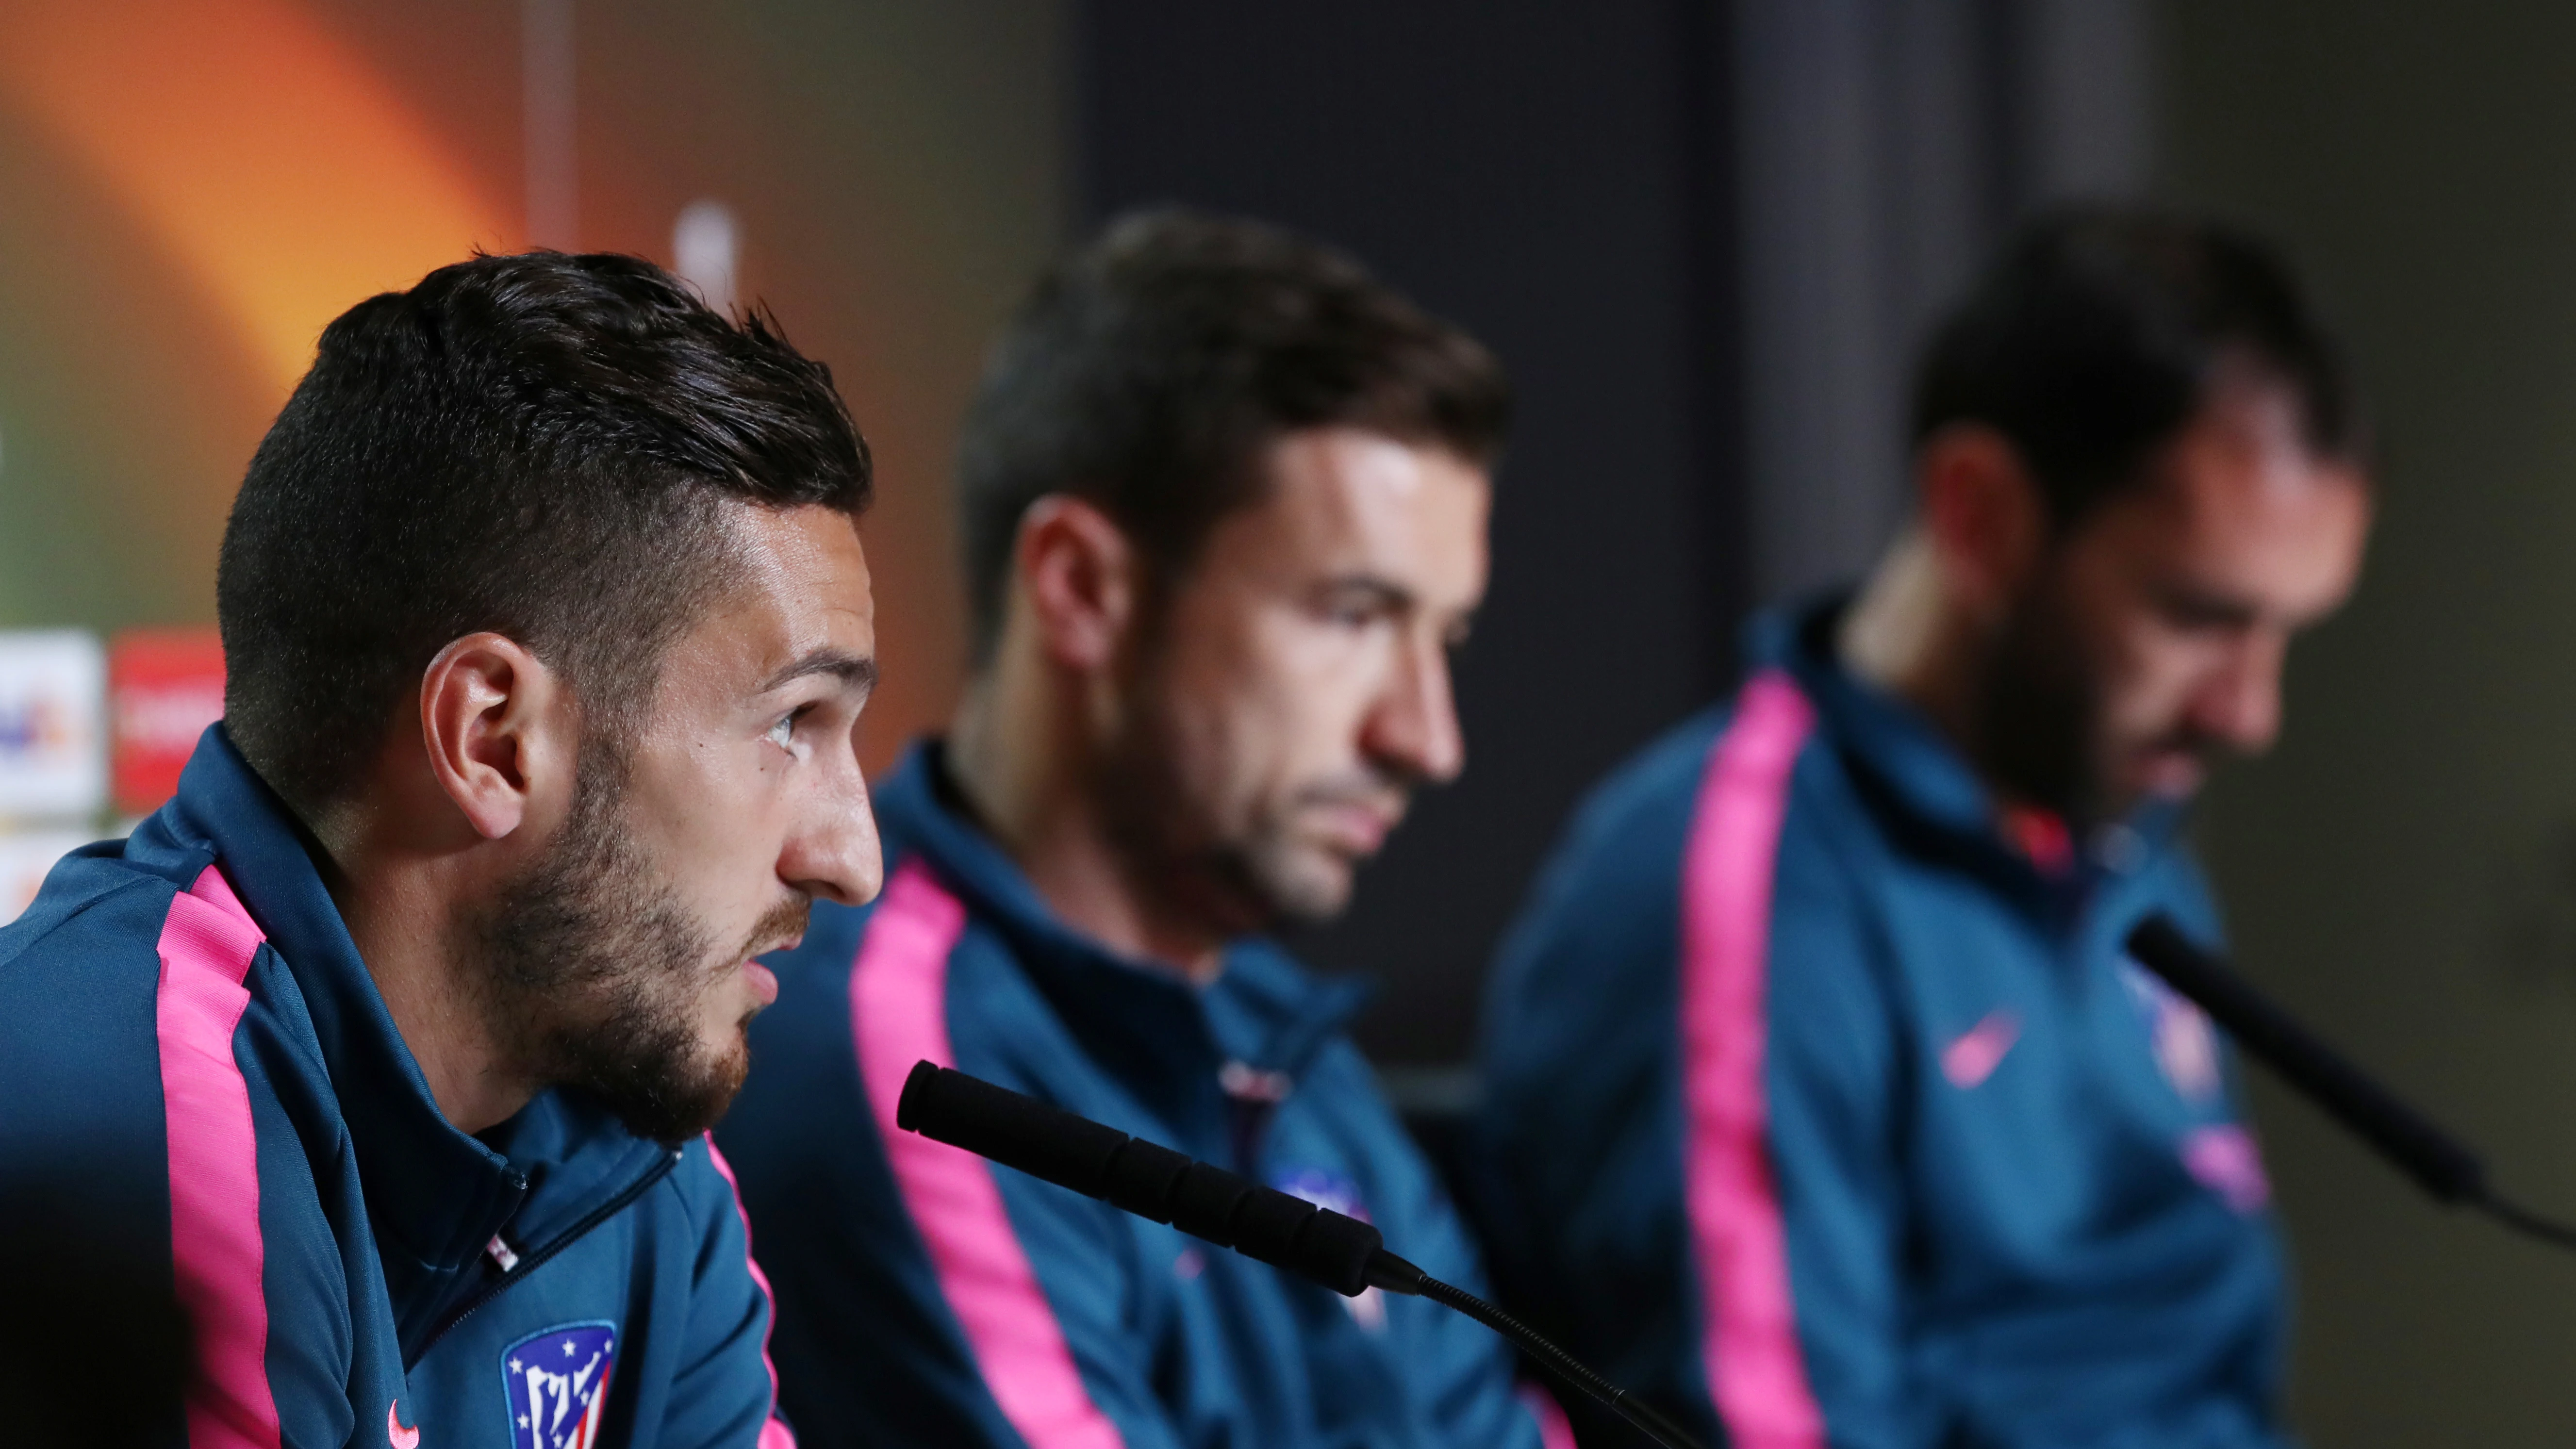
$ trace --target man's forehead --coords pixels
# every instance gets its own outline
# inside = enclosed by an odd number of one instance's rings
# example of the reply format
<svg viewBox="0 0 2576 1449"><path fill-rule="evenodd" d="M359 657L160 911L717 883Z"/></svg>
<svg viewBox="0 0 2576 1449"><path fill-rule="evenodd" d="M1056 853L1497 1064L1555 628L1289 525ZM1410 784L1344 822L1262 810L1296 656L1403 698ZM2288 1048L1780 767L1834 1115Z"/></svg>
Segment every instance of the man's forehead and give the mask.
<svg viewBox="0 0 2576 1449"><path fill-rule="evenodd" d="M1268 485L1260 502L1239 516L1243 532L1263 534L1271 545L1343 561L1372 558L1389 567L1432 561L1424 556L1482 547L1491 488L1484 470L1443 449L1349 428L1322 428L1292 433L1274 441L1267 452Z"/></svg>
<svg viewBox="0 0 2576 1449"><path fill-rule="evenodd" d="M867 567L856 518L832 508L815 505L778 509L746 503L730 506L725 515L726 531L747 565L792 578L819 580L854 571L864 580Z"/></svg>
<svg viewBox="0 0 2576 1449"><path fill-rule="evenodd" d="M2371 497L2365 476L2350 462L2320 457L2300 446L2245 447L2218 442L2185 453L2157 493L2167 524L2186 546L2201 551L2335 545L2345 540L2369 516Z"/></svg>
<svg viewBox="0 0 2576 1449"><path fill-rule="evenodd" d="M801 674L829 673L861 684L872 678L875 647L872 583L854 520L832 509L809 507L786 510L747 509L730 521L735 561L724 594L692 637L704 647L724 653L759 680L759 689L774 688Z"/></svg>
<svg viewBox="0 0 2576 1449"><path fill-rule="evenodd" d="M2315 490L2367 486L2364 473L2355 461L2318 451L2306 433L2298 396L2288 385L2262 381L2240 381L2219 387L2158 460L2155 480L2167 503L2191 516L2219 517L2315 504Z"/></svg>
<svg viewBox="0 0 2576 1449"><path fill-rule="evenodd" d="M2199 421L2159 459L2150 483L2104 505L2102 539L2166 585L2297 625L2329 611L2348 593L2357 573L2371 513L2371 492L2364 474L2350 462L2316 454L2299 435L2269 426L2270 420L2242 414Z"/></svg>
<svg viewBox="0 0 2576 1449"><path fill-rule="evenodd" d="M2149 460L2140 482L2103 501L2094 519L2109 533L2162 539L2167 547L2201 551L2287 538L2303 532L2342 533L2349 514L2368 515L2371 490L2359 464L2314 450L2298 425L2294 400L2283 387L2264 386L2225 389Z"/></svg>

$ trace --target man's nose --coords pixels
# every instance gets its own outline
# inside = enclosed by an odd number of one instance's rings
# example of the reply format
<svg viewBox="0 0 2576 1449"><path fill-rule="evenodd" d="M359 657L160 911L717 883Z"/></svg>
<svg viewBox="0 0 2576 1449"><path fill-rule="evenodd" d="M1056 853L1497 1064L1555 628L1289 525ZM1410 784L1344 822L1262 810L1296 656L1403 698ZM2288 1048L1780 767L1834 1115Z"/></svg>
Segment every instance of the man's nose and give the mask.
<svg viewBox="0 0 2576 1449"><path fill-rule="evenodd" d="M2285 663L2287 639L2266 632L2250 637L2233 650L2225 668L2211 680L2195 703L2193 723L2199 732L2245 755L2261 754L2276 741L2281 723L2281 675Z"/></svg>
<svg viewBox="0 0 2576 1449"><path fill-rule="evenodd" d="M1408 777L1442 784L1456 778L1464 766L1464 740L1456 713L1446 647L1434 639L1407 646L1389 683L1365 722L1362 749L1369 758Z"/></svg>
<svg viewBox="0 0 2576 1449"><path fill-rule="evenodd" d="M813 800L783 846L778 873L785 883L815 896L855 907L874 899L883 885L882 847L864 779L853 759L847 766L845 784Z"/></svg>

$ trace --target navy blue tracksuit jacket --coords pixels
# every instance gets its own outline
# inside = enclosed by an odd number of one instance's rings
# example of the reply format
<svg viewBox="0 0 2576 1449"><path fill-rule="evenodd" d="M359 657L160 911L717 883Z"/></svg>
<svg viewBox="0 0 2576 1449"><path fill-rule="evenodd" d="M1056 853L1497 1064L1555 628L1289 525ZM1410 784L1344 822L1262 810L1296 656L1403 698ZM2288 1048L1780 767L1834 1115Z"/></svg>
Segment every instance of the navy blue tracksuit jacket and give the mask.
<svg viewBox="0 0 2576 1449"><path fill-rule="evenodd" d="M1581 810L1504 948L1489 1002L1478 1193L1506 1297L1614 1380L1647 1391L1715 1442L1755 1449L2253 1449L2274 1444L2284 1279L2260 1162L2211 1023L2124 957L2126 932L2155 910L2214 940L2211 903L2163 805L2077 849L2059 832L2009 826L1970 769L1923 717L1839 667L1829 604L1758 622L1752 677L1732 704L1686 724L1613 775Z"/></svg>
<svg viewBox="0 0 2576 1449"><path fill-rule="evenodd" d="M1482 1276L1458 1221L1340 1027L1360 993L1310 976L1269 945L1246 941L1228 952L1222 977L1206 989L1110 953L1058 922L1016 866L944 798L936 745L916 748L876 795L891 874L881 898L863 910L818 905L805 943L775 958L780 1000L754 1023L751 1081L716 1135L739 1170L746 1206L780 1295L776 1346L785 1404L809 1444L1008 1449L1539 1449L1538 1424L1513 1395L1509 1354L1485 1329L1420 1298L1348 1298L1098 1202L893 1127L900 1084L919 1059L948 1064L1376 1223L1392 1247L1436 1276L1472 1285Z"/></svg>
<svg viewBox="0 0 2576 1449"><path fill-rule="evenodd" d="M470 1444L535 1449L780 1449L793 1443L777 1419L763 1344L771 1316L724 1167L702 1139L677 1150L635 1137L599 1108L567 1092L546 1093L500 1127L469 1137L443 1119L335 909L293 819L232 748L218 725L201 740L175 799L131 835L66 857L25 915L0 933L0 1150L12 1190L82 1203L104 1244L135 1264L166 1265L171 1290L193 1320L199 1374L164 1442L196 1449L440 1449Z"/></svg>

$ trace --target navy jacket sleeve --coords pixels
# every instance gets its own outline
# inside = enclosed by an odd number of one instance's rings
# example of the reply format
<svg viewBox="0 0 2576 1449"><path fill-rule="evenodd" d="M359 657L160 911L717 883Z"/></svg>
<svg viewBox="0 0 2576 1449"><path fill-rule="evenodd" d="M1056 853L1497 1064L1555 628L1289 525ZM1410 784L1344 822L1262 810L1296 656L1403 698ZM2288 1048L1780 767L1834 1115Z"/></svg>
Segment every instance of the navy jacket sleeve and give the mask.
<svg viewBox="0 0 2576 1449"><path fill-rule="evenodd" d="M207 1013L189 1029L162 1019L157 992L166 969L151 947L172 911L174 892L165 882L113 876L102 862L74 857L56 877L106 876L111 882L86 899L61 890L0 936L0 1150L13 1167L0 1208L66 1224L59 1250L179 1303L197 1322L196 1412L231 1422L276 1425L277 1441L288 1449L342 1444L350 1437L351 1340L342 1267L320 1222L305 1144L283 1111L247 1038L278 1029L264 1012ZM195 1063L193 1102L206 1099L205 1080L231 1074L221 1141L209 1150L201 1113L184 1110L181 1134L169 1133L175 1054ZM173 1192L174 1142L191 1163L223 1154L249 1193L193 1193L181 1212ZM265 947L250 951L249 975L282 969ZM183 1444L188 1434L173 1403L164 1442ZM173 1241L187 1236L185 1261Z"/></svg>
<svg viewBox="0 0 2576 1449"><path fill-rule="evenodd" d="M707 1140L688 1144L672 1185L687 1198L701 1233L695 1257L688 1323L658 1443L676 1449L758 1445L760 1449L792 1449L794 1441L776 1414L775 1377L767 1355L772 1309L767 1283L754 1260L730 1170Z"/></svg>
<svg viewBox="0 0 2576 1449"><path fill-rule="evenodd" d="M1892 1004L1889 955L1845 868L1820 833L1793 823L1779 843L1770 926L1766 1074L1769 1155L1776 1179L1803 1368L1833 1445L1859 1449L1904 1449L1940 1441L1931 1398L1918 1391L1905 1327L1907 1214L1902 1108L1909 1063Z"/></svg>

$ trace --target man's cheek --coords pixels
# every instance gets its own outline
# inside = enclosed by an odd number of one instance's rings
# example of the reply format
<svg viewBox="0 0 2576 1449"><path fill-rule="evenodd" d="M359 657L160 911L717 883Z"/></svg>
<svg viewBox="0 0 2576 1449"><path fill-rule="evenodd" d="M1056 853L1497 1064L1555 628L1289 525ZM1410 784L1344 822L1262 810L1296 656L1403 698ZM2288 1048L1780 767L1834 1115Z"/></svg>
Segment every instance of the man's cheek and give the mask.
<svg viewBox="0 0 2576 1449"><path fill-rule="evenodd" d="M2151 618L2132 618L2124 628L2111 632L2093 652L2087 666L2092 674L2091 686L2107 718L2131 722L2157 712L2157 699L2174 693L2177 684L2189 671L2189 644Z"/></svg>
<svg viewBox="0 0 2576 1449"><path fill-rule="evenodd" d="M1306 753L1338 762L1347 759L1357 737L1364 731L1372 704L1386 693L1398 667L1391 629L1352 630L1342 629L1297 660L1298 668L1280 677L1270 709Z"/></svg>

